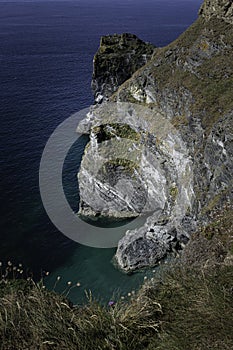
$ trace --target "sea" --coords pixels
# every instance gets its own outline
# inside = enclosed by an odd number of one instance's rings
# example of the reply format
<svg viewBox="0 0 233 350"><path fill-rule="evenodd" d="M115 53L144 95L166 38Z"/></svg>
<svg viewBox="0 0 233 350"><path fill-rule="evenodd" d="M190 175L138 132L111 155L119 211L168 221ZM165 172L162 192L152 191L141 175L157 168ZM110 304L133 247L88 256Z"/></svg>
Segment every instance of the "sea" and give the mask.
<svg viewBox="0 0 233 350"><path fill-rule="evenodd" d="M93 102L91 87L93 57L99 46L101 36L116 33L133 33L143 40L159 47L165 46L174 40L192 24L197 17L202 0L50 0L0 1L0 153L1 222L0 231L0 262L11 261L14 265L23 264L24 275L33 275L35 279L42 279L47 288L66 295L76 304L82 304L90 294L104 303L119 296L127 298L128 294L138 289L145 279L151 278L155 270L145 270L129 275L123 273L114 266L112 259L116 248L94 248L82 245L71 240L61 233L51 222L43 206L39 188L39 169L41 157L47 141L55 129L72 114L90 106ZM64 191L73 210L77 210L79 201L77 173L88 138L83 135L69 154L64 165L63 174ZM118 229L124 231L123 223Z"/></svg>

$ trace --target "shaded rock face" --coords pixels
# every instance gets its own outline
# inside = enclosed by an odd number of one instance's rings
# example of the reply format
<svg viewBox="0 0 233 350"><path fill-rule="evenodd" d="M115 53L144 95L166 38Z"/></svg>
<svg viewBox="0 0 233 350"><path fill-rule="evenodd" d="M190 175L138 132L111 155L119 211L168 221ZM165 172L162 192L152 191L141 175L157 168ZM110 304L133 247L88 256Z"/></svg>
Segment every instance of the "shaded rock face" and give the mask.
<svg viewBox="0 0 233 350"><path fill-rule="evenodd" d="M174 42L165 48L156 50L150 62L135 73L129 80L125 81L111 97L107 103L101 105L102 110L94 108L79 126L79 131L91 133L91 141L85 152L79 176L83 206L81 210L108 216L126 216L126 212L133 217L145 213L149 216L143 227L126 232L125 236L120 240L116 254L117 264L125 271L131 271L146 266L153 266L170 252L179 251L187 242L191 233L198 227L208 223L213 209L224 207L226 201L231 201L233 196L232 186L233 158L232 133L233 101L232 97L233 85L233 28L229 14L232 9L232 1L206 1L201 8L199 19ZM130 159L131 163L116 164L112 162L109 166L106 146L115 159ZM99 160L108 166L93 174L93 168L97 167ZM132 196L137 186L145 189L136 196ZM119 128L116 124L127 125L131 128L127 130L123 126ZM85 188L85 183L94 190L88 192ZM122 150L120 146L125 138L130 141L127 145L124 140Z"/></svg>
<svg viewBox="0 0 233 350"><path fill-rule="evenodd" d="M170 251L177 246L177 233L175 228L166 226L166 227L157 225L155 228L149 229L145 227L127 232L125 238L119 241L118 249L116 255L116 259L119 265L122 269L131 270L147 266L153 266L155 262L159 261L166 256L167 252Z"/></svg>
<svg viewBox="0 0 233 350"><path fill-rule="evenodd" d="M93 68L92 89L94 94L95 102L99 103L111 96L121 84L131 77L133 73L148 62L151 58L155 48L154 46L141 40L136 35L124 33L120 35L117 34L105 36L101 38L100 47L93 60Z"/></svg>

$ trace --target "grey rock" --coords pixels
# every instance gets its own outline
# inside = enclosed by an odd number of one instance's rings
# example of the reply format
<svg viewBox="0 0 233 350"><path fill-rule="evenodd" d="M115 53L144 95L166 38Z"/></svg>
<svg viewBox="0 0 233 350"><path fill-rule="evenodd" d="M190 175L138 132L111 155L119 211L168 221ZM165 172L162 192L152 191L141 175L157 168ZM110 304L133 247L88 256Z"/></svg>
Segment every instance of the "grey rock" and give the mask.
<svg viewBox="0 0 233 350"><path fill-rule="evenodd" d="M173 227L161 226L157 226L151 229L145 227L135 230L126 232L126 234L123 239L119 241L117 252L115 257L120 268L128 272L148 266L153 266L157 264L161 259L163 259L172 248L172 242L176 242L176 229Z"/></svg>
<svg viewBox="0 0 233 350"><path fill-rule="evenodd" d="M224 19L226 22L233 23L233 4L232 0L205 0L199 12L200 16L207 20L210 20L211 18L216 16L218 18Z"/></svg>
<svg viewBox="0 0 233 350"><path fill-rule="evenodd" d="M182 216L178 211L182 213L191 205L192 195L192 177L187 177L187 173L191 172L192 164L184 144L176 130L163 115L155 110L151 110L145 107L128 103L108 103L95 108L96 121L93 121L89 144L85 151L78 176L81 201L79 213L84 216L89 211L88 207L100 215L108 217L135 217L139 215L152 213L158 210L162 211L167 206L170 210L174 210L177 217Z"/></svg>
<svg viewBox="0 0 233 350"><path fill-rule="evenodd" d="M121 84L131 77L133 73L148 62L151 58L155 48L152 44L146 43L141 40L135 35L126 33L119 35L120 34L109 35L102 37L101 40L99 49L96 54L93 61L93 66L92 89L94 94L95 102L100 103L109 98L117 89Z"/></svg>
<svg viewBox="0 0 233 350"><path fill-rule="evenodd" d="M232 93L233 89L232 0L206 0L201 8L199 19L179 38L164 49L155 50L150 61L134 73L131 78L124 82L110 98L117 85L113 72L108 76L103 75L105 61L106 71L110 72L109 65L104 52L98 54L102 63L98 74L94 74L93 85L96 98L100 93L108 102L94 108L77 129L90 133L90 142L85 151L79 175L81 201L80 214L88 216L101 216L117 218L132 217L145 214L149 217L143 227L130 231L120 240L116 254L116 262L122 270L130 271L147 266L152 266L172 252L180 249L188 242L190 235L199 227L209 223L209 213L216 208L224 208L224 204L233 200L232 181L233 165L232 126L233 106ZM106 55L112 54L107 48ZM122 163L119 159L128 160Z"/></svg>

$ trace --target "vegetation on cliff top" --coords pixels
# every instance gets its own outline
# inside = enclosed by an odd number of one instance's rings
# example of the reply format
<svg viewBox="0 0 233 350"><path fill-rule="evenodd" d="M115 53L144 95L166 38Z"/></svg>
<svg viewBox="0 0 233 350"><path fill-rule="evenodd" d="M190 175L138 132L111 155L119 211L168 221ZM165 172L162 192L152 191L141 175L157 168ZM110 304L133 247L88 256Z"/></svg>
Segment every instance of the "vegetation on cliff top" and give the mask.
<svg viewBox="0 0 233 350"><path fill-rule="evenodd" d="M203 18L200 18L191 26L176 40L167 46L156 50L152 59L145 66L141 68L133 75L131 79L127 80L112 97L113 100L119 99L125 101L137 103L146 103L146 95L145 101L138 102L131 93L130 87L135 84L142 84L142 92L148 80L154 85L157 97L157 103L160 103L160 99L167 91L173 91L177 94L181 93L180 88L191 93L192 101L190 108L191 113L200 117L204 128L208 132L217 120L224 114L230 112L233 108L232 90L233 84L233 62L232 58L233 52L232 42L233 32L233 26L230 24L216 17L215 17L206 22ZM184 110L182 114L186 114Z"/></svg>
<svg viewBox="0 0 233 350"><path fill-rule="evenodd" d="M140 139L140 134L131 128L128 124L111 123L104 125L99 125L92 128L92 131L96 136L98 144L104 141L109 140L115 137L117 137L129 139L137 141L141 140Z"/></svg>

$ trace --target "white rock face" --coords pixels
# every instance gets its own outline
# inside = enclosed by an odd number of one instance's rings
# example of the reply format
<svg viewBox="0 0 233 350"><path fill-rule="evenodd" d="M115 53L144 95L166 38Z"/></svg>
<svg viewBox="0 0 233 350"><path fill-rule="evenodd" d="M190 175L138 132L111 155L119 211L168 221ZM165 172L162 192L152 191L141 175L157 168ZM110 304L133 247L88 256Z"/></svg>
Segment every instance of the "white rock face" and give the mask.
<svg viewBox="0 0 233 350"><path fill-rule="evenodd" d="M85 151L78 176L81 202L79 213L84 216L91 217L96 216L116 218L136 217L140 215L149 215L147 222L141 229L130 231L121 239L116 255L116 259L120 267L125 270L131 270L150 264L154 264L163 257L177 243L177 237L186 234L179 226L192 204L193 197L192 178L192 163L185 146L177 131L163 115L154 109L134 104L117 102L119 103L107 103L94 108L91 113L79 126L78 130L83 130L83 126L88 124L91 129L90 142ZM140 246L143 254L136 254L135 249ZM152 254L152 245L154 249Z"/></svg>

